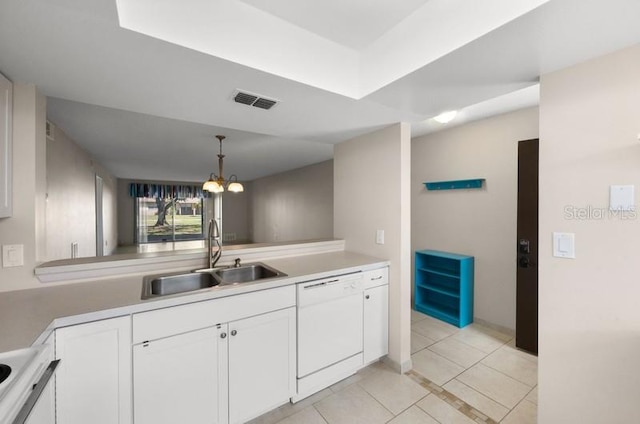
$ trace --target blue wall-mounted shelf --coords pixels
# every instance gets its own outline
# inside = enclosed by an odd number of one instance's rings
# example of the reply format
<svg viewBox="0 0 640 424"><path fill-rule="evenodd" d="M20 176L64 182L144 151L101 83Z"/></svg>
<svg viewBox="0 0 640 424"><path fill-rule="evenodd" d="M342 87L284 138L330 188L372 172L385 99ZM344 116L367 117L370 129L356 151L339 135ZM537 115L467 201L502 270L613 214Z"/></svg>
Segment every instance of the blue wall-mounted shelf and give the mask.
<svg viewBox="0 0 640 424"><path fill-rule="evenodd" d="M479 179L456 180L452 181L430 182L424 183L428 190L439 190L462 189L477 189L482 188L483 182L485 181L484 177Z"/></svg>

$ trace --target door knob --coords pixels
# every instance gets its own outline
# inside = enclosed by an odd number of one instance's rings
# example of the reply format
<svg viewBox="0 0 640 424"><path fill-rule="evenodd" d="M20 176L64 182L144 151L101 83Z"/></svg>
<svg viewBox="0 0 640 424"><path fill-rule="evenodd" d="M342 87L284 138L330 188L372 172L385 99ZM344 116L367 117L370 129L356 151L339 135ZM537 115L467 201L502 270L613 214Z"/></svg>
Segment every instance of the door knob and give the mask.
<svg viewBox="0 0 640 424"><path fill-rule="evenodd" d="M235 336L237 333L237 331L236 330L232 330L231 332L231 336Z"/></svg>
<svg viewBox="0 0 640 424"><path fill-rule="evenodd" d="M224 332L220 334L220 337L223 339L227 337L227 334Z"/></svg>
<svg viewBox="0 0 640 424"><path fill-rule="evenodd" d="M365 299L369 299L370 297L370 295L366 295L365 298Z"/></svg>
<svg viewBox="0 0 640 424"><path fill-rule="evenodd" d="M528 258L524 256L523 256L519 258L519 266L522 268L528 268L530 264L530 262Z"/></svg>

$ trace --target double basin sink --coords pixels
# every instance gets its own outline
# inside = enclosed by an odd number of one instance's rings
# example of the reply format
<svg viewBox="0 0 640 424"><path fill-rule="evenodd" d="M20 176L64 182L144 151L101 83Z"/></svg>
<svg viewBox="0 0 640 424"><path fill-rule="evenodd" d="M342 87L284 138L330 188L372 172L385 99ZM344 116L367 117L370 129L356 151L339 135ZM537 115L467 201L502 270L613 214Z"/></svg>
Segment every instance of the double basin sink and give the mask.
<svg viewBox="0 0 640 424"><path fill-rule="evenodd" d="M217 268L177 274L155 275L143 277L142 299L147 299L151 298L188 292L220 286L226 286L274 278L287 276L287 274L261 263L252 263L236 267L232 267Z"/></svg>

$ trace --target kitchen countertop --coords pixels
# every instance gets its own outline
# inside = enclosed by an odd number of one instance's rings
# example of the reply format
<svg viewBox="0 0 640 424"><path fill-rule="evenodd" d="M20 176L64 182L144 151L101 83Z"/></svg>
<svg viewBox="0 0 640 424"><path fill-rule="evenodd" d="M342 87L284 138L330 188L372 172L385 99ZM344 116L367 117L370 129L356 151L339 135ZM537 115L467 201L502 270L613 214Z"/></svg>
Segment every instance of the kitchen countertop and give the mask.
<svg viewBox="0 0 640 424"><path fill-rule="evenodd" d="M0 293L0 352L24 348L43 342L55 328L172 306L273 288L326 277L352 271L372 269L389 264L388 261L346 251L265 260L264 263L287 274L287 277L200 290L194 292L141 300L142 278L150 273L103 278L88 282Z"/></svg>

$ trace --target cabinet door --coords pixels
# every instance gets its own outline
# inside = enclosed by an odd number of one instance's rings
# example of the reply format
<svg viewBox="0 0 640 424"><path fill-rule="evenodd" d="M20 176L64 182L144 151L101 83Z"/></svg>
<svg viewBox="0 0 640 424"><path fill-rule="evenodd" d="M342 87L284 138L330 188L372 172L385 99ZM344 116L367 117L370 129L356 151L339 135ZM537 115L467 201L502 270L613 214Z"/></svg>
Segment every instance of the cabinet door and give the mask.
<svg viewBox="0 0 640 424"><path fill-rule="evenodd" d="M226 369L227 333L226 326L212 327L140 344L133 347L134 373L134 415L136 424L174 424L178 423L201 424L225 423L227 415L226 387L227 383Z"/></svg>
<svg viewBox="0 0 640 424"><path fill-rule="evenodd" d="M12 83L5 78L0 73L0 218L12 216L12 112L13 108L12 93Z"/></svg>
<svg viewBox="0 0 640 424"><path fill-rule="evenodd" d="M385 285L365 290L364 295L364 342L363 351L365 364L369 363L387 354L388 352L388 285Z"/></svg>
<svg viewBox="0 0 640 424"><path fill-rule="evenodd" d="M63 328L56 330L56 358L62 360L56 372L56 408L58 424L130 424L132 420L131 399L131 318L127 316Z"/></svg>
<svg viewBox="0 0 640 424"><path fill-rule="evenodd" d="M230 336L229 341L229 410L230 424L242 423L288 401L295 393L295 369L296 365L295 336L295 307L281 310L229 323Z"/></svg>

